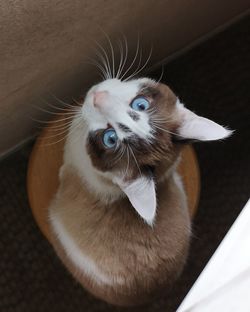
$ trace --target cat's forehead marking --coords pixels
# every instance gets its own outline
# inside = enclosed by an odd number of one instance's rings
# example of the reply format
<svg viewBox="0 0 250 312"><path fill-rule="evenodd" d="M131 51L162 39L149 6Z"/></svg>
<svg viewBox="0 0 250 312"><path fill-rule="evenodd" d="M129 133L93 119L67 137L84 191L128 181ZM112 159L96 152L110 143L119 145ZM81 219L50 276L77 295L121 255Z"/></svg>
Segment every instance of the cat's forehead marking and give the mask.
<svg viewBox="0 0 250 312"><path fill-rule="evenodd" d="M129 127L122 123L117 123L118 126L120 130L121 130L126 133L131 133L132 131Z"/></svg>
<svg viewBox="0 0 250 312"><path fill-rule="evenodd" d="M128 115L135 121L138 121L140 119L140 115L137 113L133 111L128 111Z"/></svg>
<svg viewBox="0 0 250 312"><path fill-rule="evenodd" d="M139 95L143 96L145 88L156 85L154 81L147 78L144 78L123 82L117 79L110 79L102 82L91 88L86 97L85 101L85 105L83 105L83 114L88 123L89 131L95 131L107 129L107 124L111 125L115 130L119 139L121 141L134 135L145 140L149 140L153 137L149 114L145 111L135 111L130 105L132 100ZM104 97L102 97L101 104L94 105L94 97L96 93L105 91Z"/></svg>

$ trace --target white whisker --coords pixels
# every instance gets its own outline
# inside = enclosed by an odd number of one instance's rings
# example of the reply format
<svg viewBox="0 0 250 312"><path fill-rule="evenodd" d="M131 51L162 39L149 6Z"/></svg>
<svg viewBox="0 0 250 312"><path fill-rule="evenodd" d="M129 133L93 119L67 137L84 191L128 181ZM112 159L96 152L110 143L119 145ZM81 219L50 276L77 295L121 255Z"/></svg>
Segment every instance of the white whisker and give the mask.
<svg viewBox="0 0 250 312"><path fill-rule="evenodd" d="M40 123L47 125L53 124L55 123L59 123L67 120L71 120L74 116L72 114L72 116L59 119L46 121L42 120L34 119L35 118L31 117L32 120L37 122Z"/></svg>
<svg viewBox="0 0 250 312"><path fill-rule="evenodd" d="M95 42L96 44L100 49L104 56L106 60L105 64L106 64L108 69L107 72L107 76L108 78L112 78L110 63L110 61L107 53L105 49L96 41Z"/></svg>
<svg viewBox="0 0 250 312"><path fill-rule="evenodd" d="M41 107L35 106L32 107L43 112L48 113L52 115L61 116L71 116L75 115L75 112L74 111L70 112L55 112L49 111Z"/></svg>
<svg viewBox="0 0 250 312"><path fill-rule="evenodd" d="M137 58L139 52L140 46L139 36L137 39L137 46L135 55L133 59L133 60L128 68L122 76L121 79L122 80L133 66ZM127 79L123 80L126 81L126 80Z"/></svg>
<svg viewBox="0 0 250 312"><path fill-rule="evenodd" d="M53 139L58 137L62 137L61 136L68 133L69 129L70 128L66 129L62 131L59 133L58 133L51 135L46 135L46 139ZM50 130L49 131L50 133Z"/></svg>
<svg viewBox="0 0 250 312"><path fill-rule="evenodd" d="M133 151L129 144L128 143L128 147L133 157L137 167L140 174L141 176L142 174L138 164L137 160Z"/></svg>
<svg viewBox="0 0 250 312"><path fill-rule="evenodd" d="M118 156L117 154L116 156L113 160L113 164L115 164L122 159L123 156L125 152L125 147L123 146L119 153L118 152Z"/></svg>
<svg viewBox="0 0 250 312"><path fill-rule="evenodd" d="M56 126L49 126L49 131L55 132L59 132L58 131L66 129L66 127L70 126L71 122L69 122L69 123ZM43 130L46 128L43 126L36 126L36 128Z"/></svg>
<svg viewBox="0 0 250 312"><path fill-rule="evenodd" d="M123 47L121 42L119 39L118 44L120 55L120 60L116 76L117 79L119 79L121 72L121 68L123 63L124 55Z"/></svg>
<svg viewBox="0 0 250 312"><path fill-rule="evenodd" d="M57 100L58 102L63 104L63 106L70 108L76 108L76 106L72 104L70 104L60 99L55 95L54 94L50 94L50 96L51 96Z"/></svg>
<svg viewBox="0 0 250 312"><path fill-rule="evenodd" d="M96 49L95 51L97 58L98 56L101 62L101 64L100 64L97 62L98 63L100 67L99 67L102 72L103 76L104 74L105 79L108 79L109 77L109 69L105 58L101 53L101 52Z"/></svg>
<svg viewBox="0 0 250 312"><path fill-rule="evenodd" d="M48 102L47 103L47 104L50 108L64 112L73 112L71 111L77 112L79 109L79 107L75 105L76 106L72 106L71 108L58 107Z"/></svg>
<svg viewBox="0 0 250 312"><path fill-rule="evenodd" d="M78 122L76 122L76 123L73 127L73 128L68 129L63 132L62 132L59 134L54 136L48 137L45 138L48 139L53 139L58 136L62 135L64 136L60 139L54 142L48 143L43 144L43 146L49 146L57 144L65 140L69 133L70 130L72 134L74 132L75 132L81 123L82 119L81 121L80 115L79 117L76 118L79 118Z"/></svg>
<svg viewBox="0 0 250 312"><path fill-rule="evenodd" d="M153 122L154 121L158 121L164 123L166 123L172 121L172 118L170 117L167 118L163 116L159 115L158 111L153 107L154 108L151 108L147 111Z"/></svg>
<svg viewBox="0 0 250 312"><path fill-rule="evenodd" d="M164 65L162 65L162 69L160 77L157 81L156 83L158 84L161 80L164 74Z"/></svg>
<svg viewBox="0 0 250 312"><path fill-rule="evenodd" d="M142 54L142 49L140 50L139 61L136 68L135 69L133 73L131 73L131 75L127 77L124 81L127 81L134 76L134 74L138 69L139 71L140 65L141 67L142 58L143 52ZM143 89L144 88L140 89L143 90Z"/></svg>
<svg viewBox="0 0 250 312"><path fill-rule="evenodd" d="M70 128L72 124L73 120L72 118L72 120L66 123L64 121L62 125L49 126L48 131L54 133L54 134L50 136L46 136L46 138L50 138L59 136L69 131ZM75 120L79 119L79 121L81 120L81 116L79 115L75 115Z"/></svg>
<svg viewBox="0 0 250 312"><path fill-rule="evenodd" d="M67 136L71 133L71 142L72 144L78 141L80 137L81 140L81 136L83 133L83 131L78 131L78 135L75 134L75 132L81 128L83 129L84 123L84 119L82 115L77 115L73 122L72 120L72 124L69 128L69 130ZM73 139L72 137L73 135Z"/></svg>
<svg viewBox="0 0 250 312"><path fill-rule="evenodd" d="M184 137L177 133L173 132L170 131L164 128L160 127L156 124L153 124L154 128L158 129L169 134L175 135L178 136L182 138L184 138Z"/></svg>
<svg viewBox="0 0 250 312"><path fill-rule="evenodd" d="M129 166L130 160L128 146L126 146L125 149L127 152L127 164L126 169L124 175L124 180L126 178Z"/></svg>
<svg viewBox="0 0 250 312"><path fill-rule="evenodd" d="M108 66L108 62L104 53L104 56L102 50L101 51L96 48L95 51L96 56L99 57L99 58L101 62L100 66L101 64L105 70L106 77L107 75L108 77L109 70Z"/></svg>
<svg viewBox="0 0 250 312"><path fill-rule="evenodd" d="M53 131L57 132L55 131L59 131L65 129L71 125L72 121L72 120L70 121L66 123L66 122L61 125L49 126L49 130ZM42 127L43 129L45 128L43 127Z"/></svg>
<svg viewBox="0 0 250 312"><path fill-rule="evenodd" d="M103 31L106 36L106 37L108 40L111 52L112 62L112 78L116 77L115 76L115 59L113 46L109 36L108 35L108 34Z"/></svg>
<svg viewBox="0 0 250 312"><path fill-rule="evenodd" d="M121 68L120 74L122 75L123 70L127 62L128 54L128 45L126 37L123 35L123 37L125 48L125 54L124 61ZM122 80L122 78L119 79Z"/></svg>
<svg viewBox="0 0 250 312"><path fill-rule="evenodd" d="M152 55L152 47L149 54L149 55L146 61L142 67L136 71L134 73L124 80L125 81L126 81L132 78L141 72L147 65Z"/></svg>
<svg viewBox="0 0 250 312"><path fill-rule="evenodd" d="M89 60L88 64L92 65L96 67L101 71L99 72L98 72L104 81L106 78L106 74L105 70L98 62L93 60L89 58L86 59L90 59Z"/></svg>

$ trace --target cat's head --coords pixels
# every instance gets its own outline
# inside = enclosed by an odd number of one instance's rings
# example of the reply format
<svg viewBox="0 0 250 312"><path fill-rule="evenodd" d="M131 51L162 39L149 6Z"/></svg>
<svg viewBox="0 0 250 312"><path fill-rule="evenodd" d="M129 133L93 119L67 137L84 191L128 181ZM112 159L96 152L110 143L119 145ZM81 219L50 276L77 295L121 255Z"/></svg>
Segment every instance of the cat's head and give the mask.
<svg viewBox="0 0 250 312"><path fill-rule="evenodd" d="M178 157L182 141L193 140L206 141L223 139L230 135L230 131L210 120L199 116L184 107L169 87L161 83L157 83L147 77L124 82L117 79L106 80L92 87L87 94L82 107L82 114L86 122L88 131L86 143L86 148L93 166L100 172L110 173L113 183L117 184L127 196L136 210L146 222L153 223L156 209L156 184L174 164Z"/></svg>

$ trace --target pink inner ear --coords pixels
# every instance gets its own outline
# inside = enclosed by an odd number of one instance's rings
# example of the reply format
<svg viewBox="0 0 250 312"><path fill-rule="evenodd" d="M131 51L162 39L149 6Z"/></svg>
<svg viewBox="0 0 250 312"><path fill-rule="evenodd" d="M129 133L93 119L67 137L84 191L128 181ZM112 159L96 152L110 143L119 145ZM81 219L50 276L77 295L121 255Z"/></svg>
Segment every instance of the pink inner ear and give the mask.
<svg viewBox="0 0 250 312"><path fill-rule="evenodd" d="M232 134L232 131L229 130L211 120L197 115L186 108L179 102L177 102L177 108L179 112L182 122L180 127L178 131L180 136L185 139L195 139L203 141L217 140L226 138Z"/></svg>
<svg viewBox="0 0 250 312"><path fill-rule="evenodd" d="M129 200L137 212L149 225L153 224L156 212L156 199L155 184L153 179L148 179L144 177L140 177L130 183L125 183L119 179L115 179L114 183L118 184L123 191L127 196Z"/></svg>

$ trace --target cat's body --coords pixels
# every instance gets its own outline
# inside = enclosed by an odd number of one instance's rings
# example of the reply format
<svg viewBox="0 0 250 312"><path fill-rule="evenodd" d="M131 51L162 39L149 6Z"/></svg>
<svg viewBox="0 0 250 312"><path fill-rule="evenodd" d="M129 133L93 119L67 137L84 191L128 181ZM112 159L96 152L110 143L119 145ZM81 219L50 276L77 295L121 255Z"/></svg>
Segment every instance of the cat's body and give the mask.
<svg viewBox="0 0 250 312"><path fill-rule="evenodd" d="M64 263L84 287L100 298L114 304L127 305L142 303L150 300L161 288L169 289L182 271L186 259L190 237L190 222L185 195L181 182L176 172L176 167L182 147L180 140L187 139L210 140L223 138L229 135L229 131L211 121L196 115L185 108L167 86L156 83L149 79L144 78L132 81L124 82L117 79L110 79L93 87L88 93L82 106L72 123L65 147L63 166L60 173L60 187L49 209L54 247Z"/></svg>
<svg viewBox="0 0 250 312"><path fill-rule="evenodd" d="M106 205L92 197L73 168L64 166L61 177L61 185L57 197L52 205L51 214L51 220L58 239L54 241L54 246L68 268L85 287L97 296L111 303L122 305L130 305L142 303L152 300L159 290L171 286L181 272L185 261L188 249L190 236L190 221L186 204L185 196L180 188L178 177L176 186L175 177L171 177L158 185L157 188L159 193L158 208L154 227L151 227L138 217L127 198L123 198Z"/></svg>

